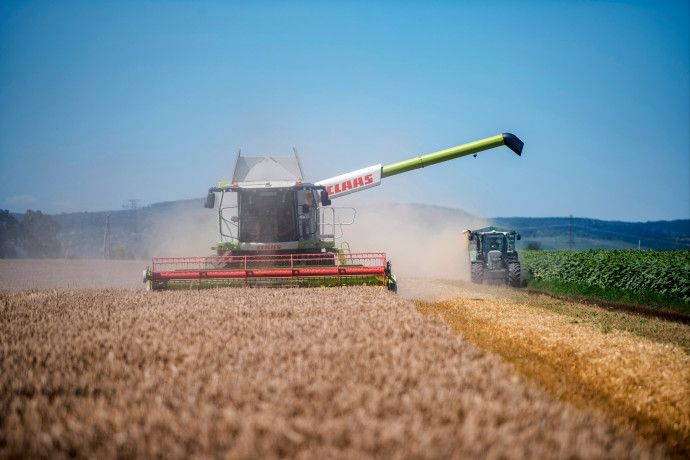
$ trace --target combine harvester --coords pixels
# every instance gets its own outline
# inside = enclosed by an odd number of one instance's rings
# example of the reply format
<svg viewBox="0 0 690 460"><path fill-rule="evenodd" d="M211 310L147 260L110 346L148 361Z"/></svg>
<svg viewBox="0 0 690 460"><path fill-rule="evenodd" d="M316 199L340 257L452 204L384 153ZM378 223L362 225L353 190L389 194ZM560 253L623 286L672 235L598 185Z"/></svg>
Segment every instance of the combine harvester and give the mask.
<svg viewBox="0 0 690 460"><path fill-rule="evenodd" d="M205 207L213 209L219 196L218 217L220 241L214 248L217 255L212 257L154 258L151 266L144 271L144 280L149 290L210 288L223 286L300 287L336 287L356 285L376 285L397 291L396 281L385 253L352 253L346 243L336 246L336 240L342 236L342 226L353 224L355 213L353 208L335 208L331 206L331 199L380 185L381 179L505 145L520 156L524 143L512 134L501 134L496 136L385 166L376 165L313 183L306 183L297 152L291 157L243 157L237 154L232 180L209 189ZM336 213L336 209L351 210L351 217L344 223Z"/></svg>

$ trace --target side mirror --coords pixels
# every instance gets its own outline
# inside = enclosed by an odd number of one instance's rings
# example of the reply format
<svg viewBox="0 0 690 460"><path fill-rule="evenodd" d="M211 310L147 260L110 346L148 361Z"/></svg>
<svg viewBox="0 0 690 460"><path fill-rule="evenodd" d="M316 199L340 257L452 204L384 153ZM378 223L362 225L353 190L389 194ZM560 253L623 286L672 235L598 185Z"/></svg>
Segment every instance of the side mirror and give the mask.
<svg viewBox="0 0 690 460"><path fill-rule="evenodd" d="M209 192L205 203L205 208L213 209L215 206L215 193L211 192Z"/></svg>
<svg viewBox="0 0 690 460"><path fill-rule="evenodd" d="M322 190L321 193L321 204L324 206L329 206L331 205L331 201L328 196L328 193L324 190Z"/></svg>
<svg viewBox="0 0 690 460"><path fill-rule="evenodd" d="M521 235L519 234L517 234L517 240L521 240Z"/></svg>

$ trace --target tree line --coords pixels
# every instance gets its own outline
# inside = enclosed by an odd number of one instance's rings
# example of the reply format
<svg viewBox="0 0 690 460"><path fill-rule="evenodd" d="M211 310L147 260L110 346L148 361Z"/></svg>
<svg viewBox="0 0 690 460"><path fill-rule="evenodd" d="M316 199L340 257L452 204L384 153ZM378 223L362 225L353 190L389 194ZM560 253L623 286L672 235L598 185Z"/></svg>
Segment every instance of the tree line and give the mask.
<svg viewBox="0 0 690 460"><path fill-rule="evenodd" d="M54 219L40 211L27 210L21 221L17 219L7 210L0 210L0 258L53 258L62 256L61 244L58 239L59 224Z"/></svg>

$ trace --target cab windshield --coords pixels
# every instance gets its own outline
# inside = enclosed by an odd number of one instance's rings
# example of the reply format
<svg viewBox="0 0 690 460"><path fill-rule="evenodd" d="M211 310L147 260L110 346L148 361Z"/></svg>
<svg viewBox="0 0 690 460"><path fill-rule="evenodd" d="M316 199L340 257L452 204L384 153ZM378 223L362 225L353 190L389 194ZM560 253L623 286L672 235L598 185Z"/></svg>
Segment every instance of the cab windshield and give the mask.
<svg viewBox="0 0 690 460"><path fill-rule="evenodd" d="M294 241L298 239L297 228L296 208L293 190L270 189L272 190L248 190L241 192L239 206L239 229L240 241L251 242L281 242Z"/></svg>
<svg viewBox="0 0 690 460"><path fill-rule="evenodd" d="M488 252L494 250L499 250L497 251L505 252L507 248L506 243L506 239L504 235L493 235L491 236L486 236L484 240L484 252Z"/></svg>

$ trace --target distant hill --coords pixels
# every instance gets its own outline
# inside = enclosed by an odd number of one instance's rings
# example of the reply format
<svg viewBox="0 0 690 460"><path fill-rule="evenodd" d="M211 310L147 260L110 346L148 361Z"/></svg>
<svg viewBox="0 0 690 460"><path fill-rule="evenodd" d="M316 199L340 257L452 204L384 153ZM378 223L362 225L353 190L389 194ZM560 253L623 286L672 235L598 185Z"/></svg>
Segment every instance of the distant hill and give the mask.
<svg viewBox="0 0 690 460"><path fill-rule="evenodd" d="M115 257L145 259L155 256L164 256L211 255L210 247L217 242L217 212L203 208L205 198L158 203L143 208L102 212L65 213L51 216L60 223L60 232L58 236L68 257L81 258L102 258L104 242L106 215L110 214L109 223L111 252ZM204 252L190 253L190 241L192 247Z"/></svg>
<svg viewBox="0 0 690 460"><path fill-rule="evenodd" d="M572 222L573 244L572 250L601 249L635 249L640 248L660 251L690 248L690 220L638 222L607 221L574 217ZM570 217L541 218L513 217L511 218L494 218L490 220L500 227L515 228L522 236L522 247L531 242L539 242L544 249L569 249Z"/></svg>
<svg viewBox="0 0 690 460"><path fill-rule="evenodd" d="M386 214L395 215L408 214L408 220L414 220L425 223L430 229L444 227L449 223L459 227L473 229L489 225L516 230L523 237L518 243L518 249L525 249L529 243L539 243L544 250L569 249L570 217L533 218L529 217L508 217L480 218L460 209L424 204L387 204L383 205L361 207L365 210L370 209ZM572 223L573 241L572 250L603 249L637 249L639 244L640 248L660 251L690 248L690 219L669 221L635 222L608 221L574 217Z"/></svg>
<svg viewBox="0 0 690 460"><path fill-rule="evenodd" d="M119 257L145 259L154 256L199 256L212 254L210 247L216 243L218 231L217 211L203 208L204 198L159 203L133 210L121 210L106 212L85 212L51 215L60 225L59 239L68 258L102 258L105 229L105 215L110 214L111 251ZM462 229L491 225L518 230L522 237L517 249L524 249L530 243L539 243L544 250L569 249L570 218L566 217L539 218L517 217L480 218L459 209L422 204L404 204L388 203L357 207L357 219L352 227L344 229L344 240L354 243L386 245L387 235L379 235L376 240L370 237L384 231L389 232L385 222L414 227L416 238L413 244L424 246L428 231L429 240L442 234L444 240L460 238ZM573 249L580 250L599 248L612 249L638 249L638 243L642 249L667 250L690 248L690 220L643 222L607 221L575 217L572 222ZM19 220L23 216L14 214ZM359 250L357 246L353 245L353 250Z"/></svg>

